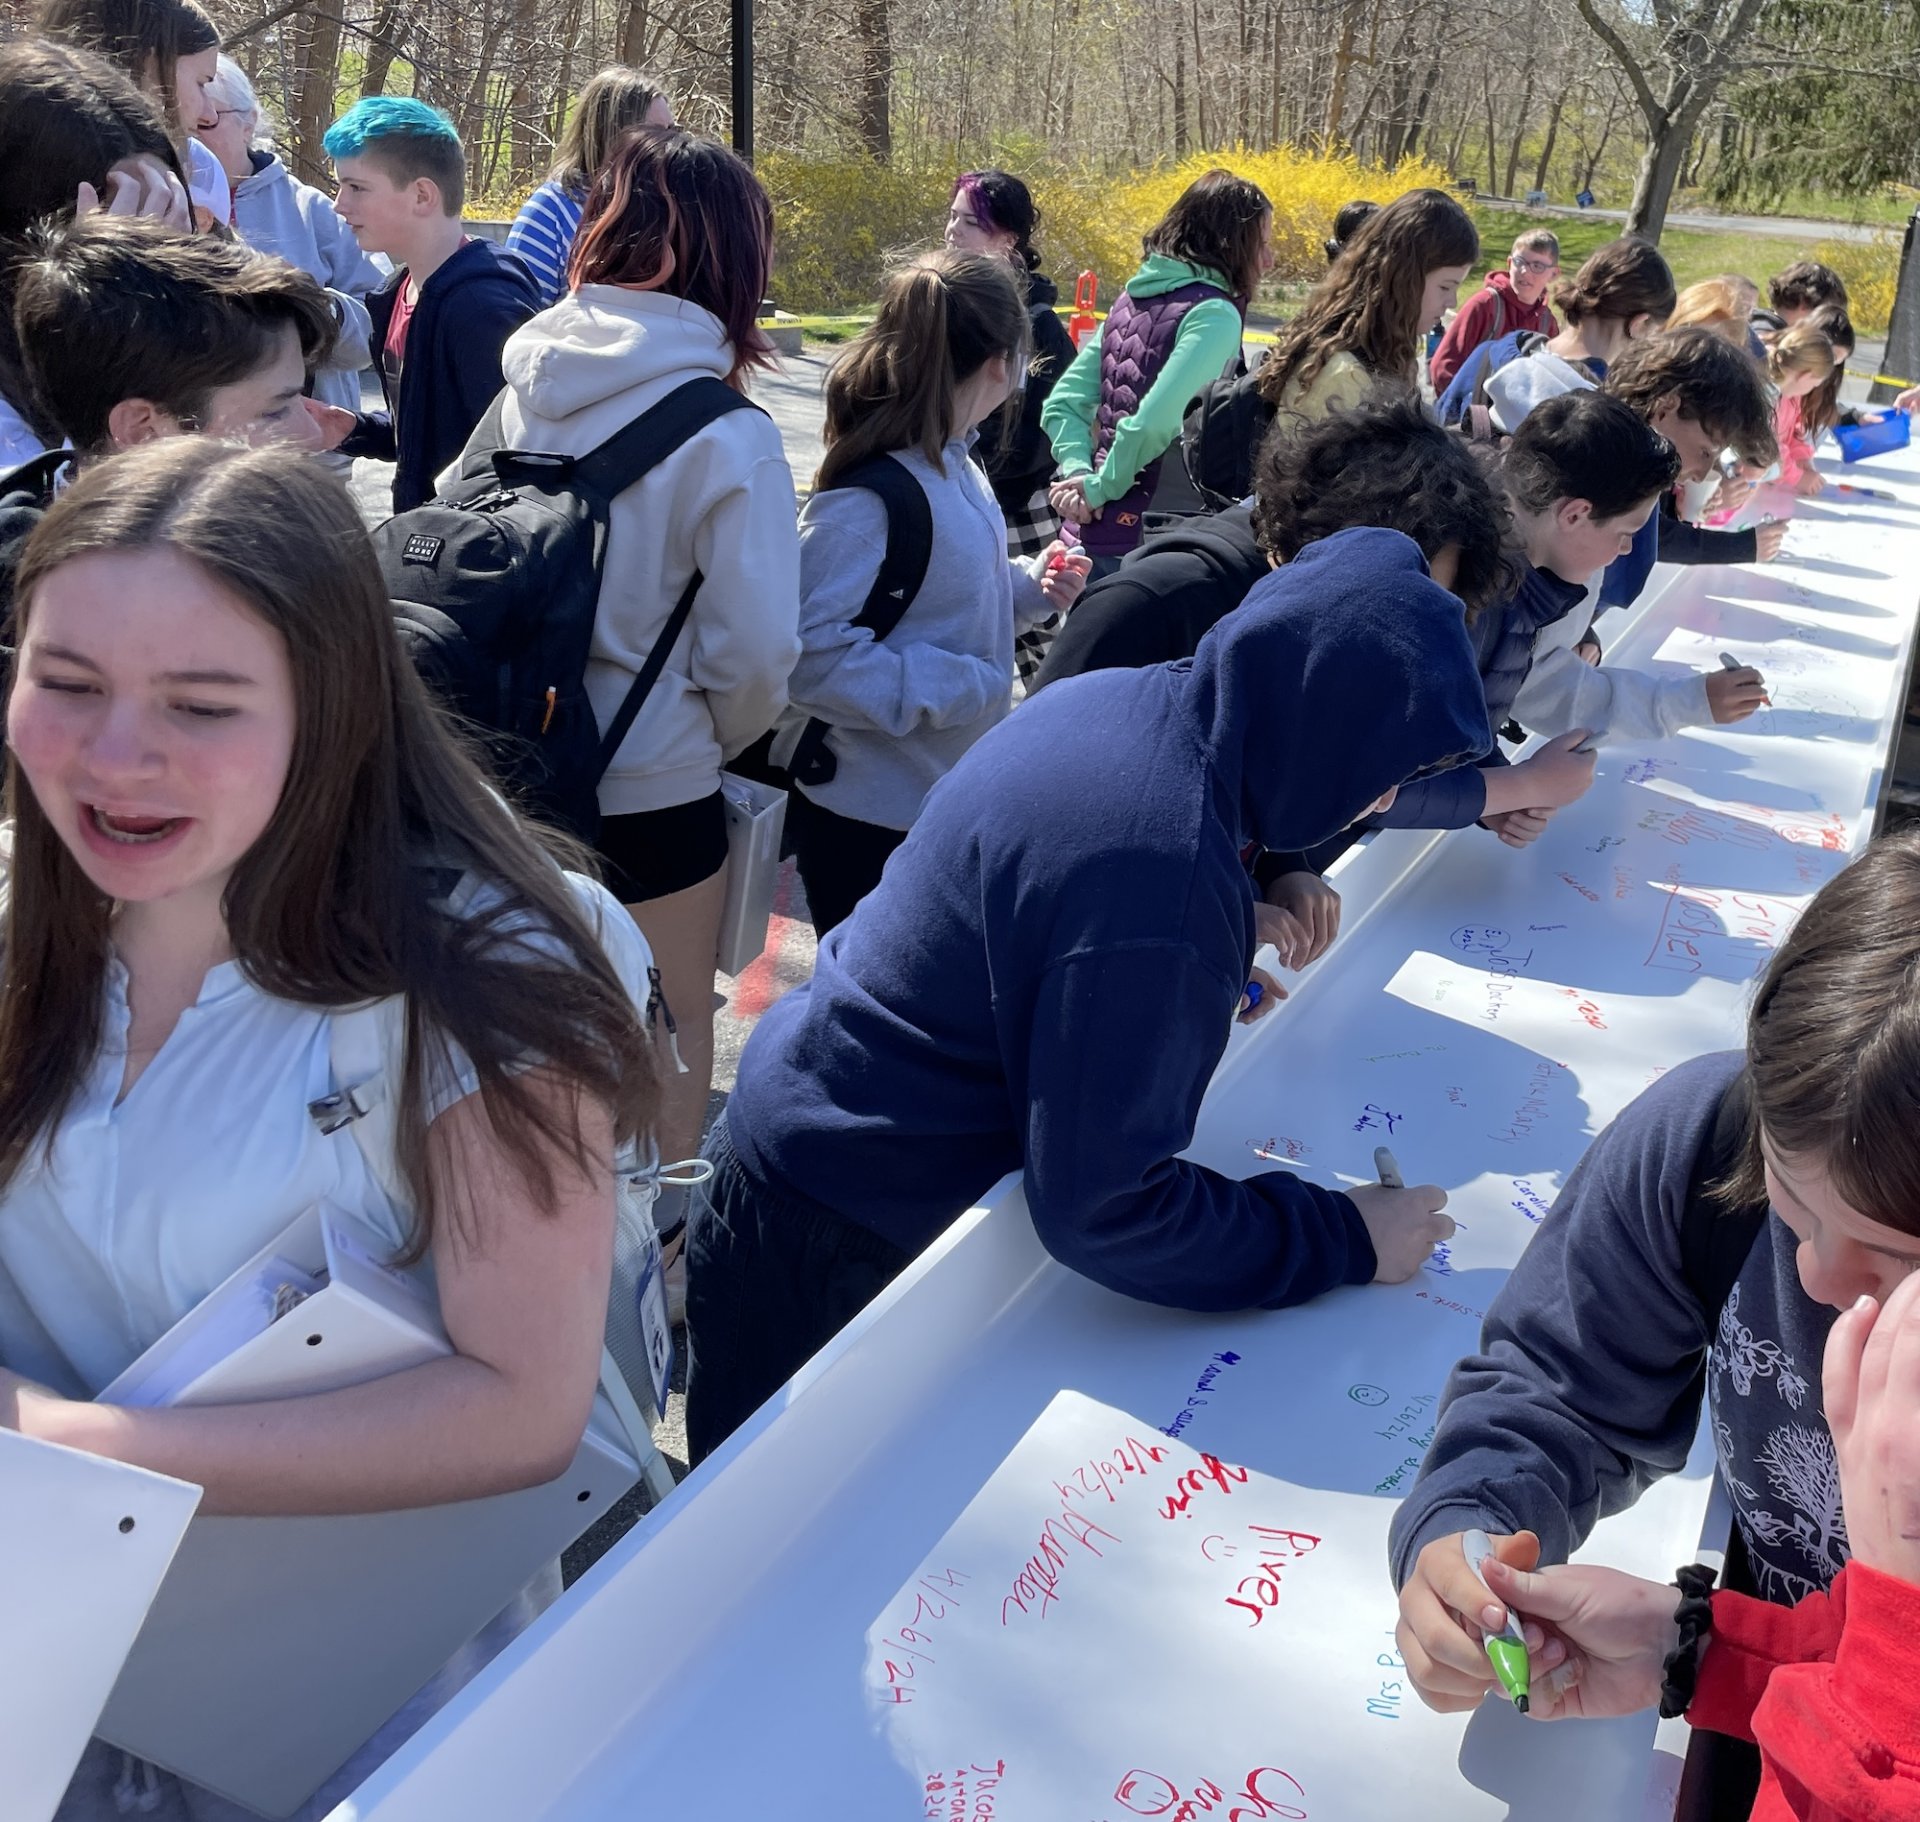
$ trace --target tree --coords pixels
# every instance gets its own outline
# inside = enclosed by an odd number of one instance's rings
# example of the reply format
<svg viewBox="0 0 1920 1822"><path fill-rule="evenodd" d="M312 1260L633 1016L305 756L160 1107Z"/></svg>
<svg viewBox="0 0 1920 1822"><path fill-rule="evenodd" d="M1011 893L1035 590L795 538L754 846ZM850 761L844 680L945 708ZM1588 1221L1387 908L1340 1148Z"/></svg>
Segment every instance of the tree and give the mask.
<svg viewBox="0 0 1920 1822"><path fill-rule="evenodd" d="M1762 0L1650 0L1651 29L1637 25L1626 12L1614 13L1611 0L1576 0L1579 12L1621 69L1642 115L1647 140L1628 213L1627 231L1657 241L1662 231L1679 173L1701 119L1724 82L1740 67Z"/></svg>

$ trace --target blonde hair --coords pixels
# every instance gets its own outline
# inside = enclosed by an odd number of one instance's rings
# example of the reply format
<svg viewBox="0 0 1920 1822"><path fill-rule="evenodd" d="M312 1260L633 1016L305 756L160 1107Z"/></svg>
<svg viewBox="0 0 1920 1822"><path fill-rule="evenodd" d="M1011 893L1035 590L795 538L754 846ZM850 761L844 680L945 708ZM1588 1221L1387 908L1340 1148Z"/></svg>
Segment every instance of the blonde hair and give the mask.
<svg viewBox="0 0 1920 1822"><path fill-rule="evenodd" d="M954 423L955 391L995 355L1005 356L1011 369L1023 360L1029 324L1018 278L1006 259L942 249L916 256L893 270L886 282L874 320L836 362L826 382L825 454L815 481L818 489L830 488L841 474L872 456L915 447L943 473L942 449L961 427Z"/></svg>
<svg viewBox="0 0 1920 1822"><path fill-rule="evenodd" d="M1777 387L1793 376L1811 373L1822 384L1832 375L1838 363L1834 347L1825 331L1804 320L1777 334L1769 347L1766 359L1767 377Z"/></svg>
<svg viewBox="0 0 1920 1822"><path fill-rule="evenodd" d="M1730 343L1745 347L1749 315L1731 283L1725 278L1713 278L1689 286L1678 295L1667 321L1667 328L1698 327L1708 329Z"/></svg>
<svg viewBox="0 0 1920 1822"><path fill-rule="evenodd" d="M584 190L605 165L623 132L642 126L657 101L670 98L657 78L621 64L600 70L583 86L560 137L549 180L571 190Z"/></svg>

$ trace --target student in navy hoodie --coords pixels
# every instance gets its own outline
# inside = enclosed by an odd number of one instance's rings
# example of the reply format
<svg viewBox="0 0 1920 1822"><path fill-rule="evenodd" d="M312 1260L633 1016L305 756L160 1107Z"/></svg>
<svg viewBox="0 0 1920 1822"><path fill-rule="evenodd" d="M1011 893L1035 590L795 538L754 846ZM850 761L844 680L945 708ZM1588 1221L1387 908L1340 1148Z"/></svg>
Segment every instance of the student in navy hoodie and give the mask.
<svg viewBox="0 0 1920 1822"><path fill-rule="evenodd" d="M1822 1353L1837 1315L1889 1297L1920 1264L1920 1166L1915 1087L1920 1078L1920 833L1881 838L1818 893L1755 989L1745 1050L1698 1057L1671 1070L1621 1112L1591 1146L1487 1313L1478 1349L1454 1368L1420 1477L1392 1520L1389 1557L1400 1594L1399 1642L1410 1679L1432 1708L1475 1708L1493 1681L1481 1638L1506 1616L1462 1561L1462 1534L1487 1531L1502 1562L1519 1569L1564 1562L1594 1527L1687 1463L1704 1410L1744 1551L1728 1558L1759 1597L1786 1607L1834 1586L1851 1555L1834 1437L1823 1411ZM1531 1661L1536 1678L1561 1668L1568 1646L1551 1630ZM1894 1809L1814 1807L1796 1815L1892 1816ZM1892 1755L1880 1748L1881 1777L1892 1790Z"/></svg>
<svg viewBox="0 0 1920 1822"><path fill-rule="evenodd" d="M433 496L436 478L460 453L502 386L501 352L506 339L540 307L533 279L516 258L463 231L465 160L460 139L446 114L408 97L377 96L360 100L328 130L323 143L338 175L337 211L367 252L388 254L398 268L390 282L366 298L386 412L358 414L334 407L322 413L330 444L344 454L395 461L394 511L408 511Z"/></svg>
<svg viewBox="0 0 1920 1822"><path fill-rule="evenodd" d="M1261 848L1300 849L1344 826L1418 772L1485 749L1491 740L1460 602L1430 578L1421 549L1401 533L1366 527L1325 539L1261 582L1187 662L1081 678L1052 688L984 737L936 787L878 886L821 945L815 974L766 1013L744 1051L734 1094L708 1142L717 1177L689 1233L689 1441L696 1460L708 1453L1001 1175L1019 1167L1038 1236L1060 1262L1125 1295L1191 1310L1289 1306L1340 1285L1408 1278L1452 1228L1439 1188L1328 1190L1278 1171L1237 1182L1179 1158L1245 992L1255 946L1255 896L1245 857Z"/></svg>

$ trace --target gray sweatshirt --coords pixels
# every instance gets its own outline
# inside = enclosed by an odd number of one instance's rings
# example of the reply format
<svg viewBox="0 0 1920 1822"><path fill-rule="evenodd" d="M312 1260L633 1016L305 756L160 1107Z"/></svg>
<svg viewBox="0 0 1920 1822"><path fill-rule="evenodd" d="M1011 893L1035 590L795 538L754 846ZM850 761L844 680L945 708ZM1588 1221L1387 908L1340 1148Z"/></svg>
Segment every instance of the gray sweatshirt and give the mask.
<svg viewBox="0 0 1920 1822"><path fill-rule="evenodd" d="M916 450L892 452L925 488L932 510L933 550L925 581L897 626L882 642L852 626L877 575L886 544L886 515L877 495L860 487L814 492L800 514L801 656L789 682L790 707L773 754L783 761L809 718L830 724L829 748L838 760L837 776L827 785L801 787L813 802L846 817L902 831L912 825L928 792L1010 708L1014 635L1050 612L1036 579L1037 563L1008 560L1006 523L986 478L959 439L943 450L944 473Z"/></svg>
<svg viewBox="0 0 1920 1822"><path fill-rule="evenodd" d="M340 336L332 362L314 375L313 396L322 402L358 412L361 406L360 371L370 364L370 318L362 299L384 282L386 276L360 246L325 194L295 179L272 152L253 152L254 171L233 187L234 226L250 248L283 258L316 278L330 292L340 324Z"/></svg>

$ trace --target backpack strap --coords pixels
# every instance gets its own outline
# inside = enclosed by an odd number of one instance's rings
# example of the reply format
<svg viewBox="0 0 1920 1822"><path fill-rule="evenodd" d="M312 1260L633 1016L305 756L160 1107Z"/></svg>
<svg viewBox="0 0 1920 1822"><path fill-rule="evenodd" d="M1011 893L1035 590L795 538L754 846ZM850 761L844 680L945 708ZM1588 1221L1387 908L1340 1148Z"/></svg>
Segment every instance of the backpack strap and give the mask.
<svg viewBox="0 0 1920 1822"><path fill-rule="evenodd" d="M893 456L882 454L855 465L830 483L833 489L863 488L878 495L886 514L886 544L876 577L852 626L870 631L875 644L883 640L896 628L924 583L932 555L933 527L931 507L925 491L913 474ZM837 759L825 745L830 725L815 717L806 724L787 767L793 780L812 785L825 785L837 774Z"/></svg>
<svg viewBox="0 0 1920 1822"><path fill-rule="evenodd" d="M1730 1209L1709 1192L1737 1166L1748 1140L1753 1111L1750 1081L1744 1068L1726 1090L1690 1171L1682 1217L1680 1241L1683 1276L1706 1314L1710 1336L1717 1328L1720 1314L1769 1215L1766 1201Z"/></svg>
<svg viewBox="0 0 1920 1822"><path fill-rule="evenodd" d="M577 459L497 448L490 457L502 484L566 485L604 504L634 485L707 426L737 410L761 409L716 376L704 375L684 383L601 444ZM597 785L613 762L684 629L705 577L694 569L647 656L602 734L590 782ZM596 575L603 573L606 529L603 517L596 525L593 561Z"/></svg>
<svg viewBox="0 0 1920 1822"><path fill-rule="evenodd" d="M1495 319L1493 331L1486 339L1490 341L1498 341L1505 334L1506 312L1503 293L1496 287L1488 286L1495 299Z"/></svg>
<svg viewBox="0 0 1920 1822"><path fill-rule="evenodd" d="M572 462L572 484L610 499L634 485L702 429L735 411L761 409L718 377L704 375L684 383L600 445Z"/></svg>

